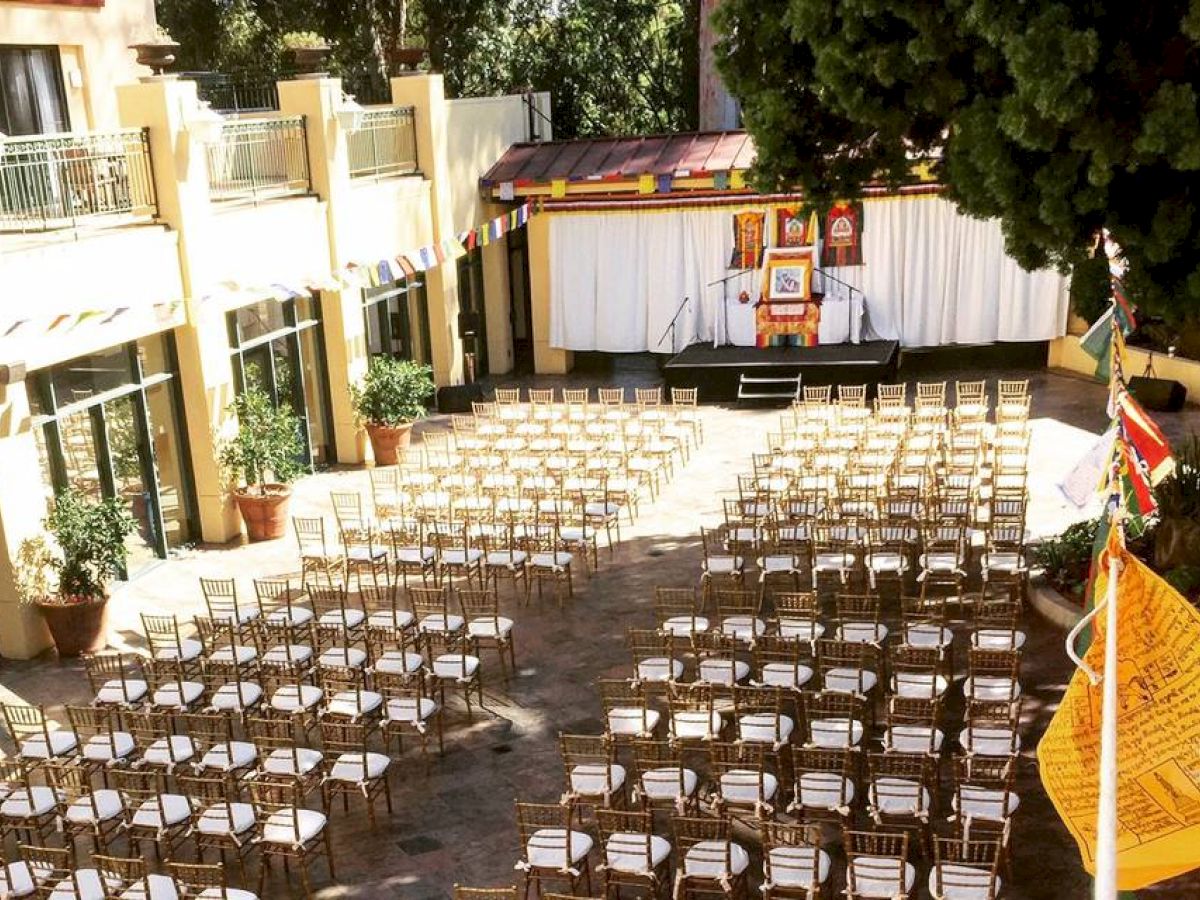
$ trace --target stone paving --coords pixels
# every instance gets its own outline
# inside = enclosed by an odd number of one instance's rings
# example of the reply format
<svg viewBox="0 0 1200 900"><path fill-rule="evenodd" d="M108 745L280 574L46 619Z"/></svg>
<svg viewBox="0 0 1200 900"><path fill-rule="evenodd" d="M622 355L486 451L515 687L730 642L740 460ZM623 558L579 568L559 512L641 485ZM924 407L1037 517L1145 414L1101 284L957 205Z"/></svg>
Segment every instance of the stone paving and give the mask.
<svg viewBox="0 0 1200 900"><path fill-rule="evenodd" d="M453 700L447 719L447 753L426 766L414 749L394 766L395 813L372 830L359 810L335 807L330 817L339 877L332 885L322 866L313 871L321 898L403 897L416 899L449 897L453 885L498 886L516 883L518 849L512 799L552 802L562 793L563 773L557 747L557 732L595 733L604 726L592 683L598 677L626 675L629 660L623 642L626 626L650 626L654 585L688 586L696 583L700 565L699 526L720 520L721 504L777 422L779 410L709 407L703 409L706 442L652 504L644 504L636 527L623 529L624 543L590 580L577 576L575 599L561 612L551 599L525 607L505 601L515 620L518 674L507 684L500 680L493 656L485 655L486 710L468 721L464 709ZM1014 835L1016 878L1003 895L1009 898L1084 898L1088 890L1072 843L1039 788L1032 750L1064 687L1070 670L1061 649L1062 632L1032 618L1023 674L1029 719L1019 791L1023 799ZM1048 535L1081 515L1066 505L1053 485L1105 425L1103 387L1073 377L1041 372L1032 374L1031 528ZM185 616L204 611L197 576L235 574L249 591L251 578L296 572L295 544L290 538L266 544L199 548L148 570L116 592L112 605L117 642L140 646L138 613L163 611ZM81 664L50 657L26 663L3 661L0 674L3 695L49 706L52 714L64 704L89 699ZM336 470L306 478L295 487L294 513L331 515L330 490L370 490L365 470ZM636 368L607 377L535 380L538 386L656 382L656 370ZM1200 427L1200 412L1191 407L1182 414L1157 417L1172 438ZM1154 897L1200 897L1200 882L1159 888ZM282 877L273 878L265 893L272 898L292 895ZM435 416L422 429L446 424Z"/></svg>

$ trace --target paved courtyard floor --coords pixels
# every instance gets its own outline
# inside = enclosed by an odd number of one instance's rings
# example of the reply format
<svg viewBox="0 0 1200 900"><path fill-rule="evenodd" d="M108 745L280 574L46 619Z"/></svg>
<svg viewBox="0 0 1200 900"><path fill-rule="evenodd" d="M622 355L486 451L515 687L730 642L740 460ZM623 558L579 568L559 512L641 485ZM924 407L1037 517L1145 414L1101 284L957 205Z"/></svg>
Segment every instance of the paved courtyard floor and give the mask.
<svg viewBox="0 0 1200 900"><path fill-rule="evenodd" d="M508 684L498 679L494 662L485 680L486 710L471 721L453 701L447 720L447 754L426 768L414 750L394 766L395 813L372 830L361 811L333 808L331 822L339 878L332 884L320 865L314 873L321 898L401 897L419 899L448 897L453 885L498 886L516 883L518 850L512 800L554 801L562 794L563 774L557 747L558 732L596 733L604 726L592 682L598 677L626 675L630 663L623 643L626 626L650 627L654 586L689 586L697 583L700 563L699 527L721 519L721 504L779 419L778 409L739 409L711 406L703 408L705 442L653 504L644 504L636 527L623 529L624 543L590 580L577 577L576 598L561 612L551 599L524 607L505 601L516 622L517 674ZM1028 719L1019 789L1022 800L1013 835L1015 878L1004 897L1081 899L1089 895L1074 846L1039 788L1033 750L1070 676L1060 631L1030 614L1023 672ZM1031 530L1050 535L1083 515L1067 505L1054 485L1105 425L1103 387L1073 377L1042 372L1032 374ZM115 642L140 647L138 614L168 611L184 617L204 610L197 577L236 575L249 591L251 578L297 572L295 545L291 538L265 544L195 548L149 569L116 592L112 605ZM49 657L29 662L0 664L2 695L48 706L53 715L65 704L90 699L80 663ZM369 490L366 470L334 470L306 478L295 487L294 514L331 516L330 490ZM1157 417L1173 439L1200 427L1200 411L1191 408L1184 413ZM1145 893L1160 898L1200 897L1200 878ZM654 383L657 371L637 368L617 374L619 384ZM265 891L270 898L291 895L281 877ZM538 385L587 383L585 378L537 379ZM423 429L446 424L435 416Z"/></svg>

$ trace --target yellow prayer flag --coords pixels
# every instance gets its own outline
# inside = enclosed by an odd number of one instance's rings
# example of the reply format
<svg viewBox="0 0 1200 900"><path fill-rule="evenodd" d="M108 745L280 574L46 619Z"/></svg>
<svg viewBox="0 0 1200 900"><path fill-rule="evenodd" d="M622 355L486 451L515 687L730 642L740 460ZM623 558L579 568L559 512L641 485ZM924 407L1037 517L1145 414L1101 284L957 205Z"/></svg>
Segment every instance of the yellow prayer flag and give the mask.
<svg viewBox="0 0 1200 900"><path fill-rule="evenodd" d="M730 188L734 190L740 190L745 188L744 172L740 170L734 170L730 172Z"/></svg>
<svg viewBox="0 0 1200 900"><path fill-rule="evenodd" d="M1124 565L1118 580L1118 641L1117 848L1118 887L1122 890L1137 890L1200 866L1200 613L1166 582L1136 558L1110 541L1110 548ZM1077 670L1037 750L1040 774L1047 793L1079 846L1086 870L1095 873L1096 824L1099 777L1102 685L1091 685L1084 671ZM1104 671L1105 615L1093 619L1094 639L1084 659L1095 672ZM1107 564L1101 566L1094 595L1107 596Z"/></svg>
<svg viewBox="0 0 1200 900"><path fill-rule="evenodd" d="M638 194L651 194L655 192L655 177L651 174L644 174L639 176L638 185Z"/></svg>
<svg viewBox="0 0 1200 900"><path fill-rule="evenodd" d="M566 197L567 191L567 182L563 179L553 179L551 182L551 197L556 199Z"/></svg>

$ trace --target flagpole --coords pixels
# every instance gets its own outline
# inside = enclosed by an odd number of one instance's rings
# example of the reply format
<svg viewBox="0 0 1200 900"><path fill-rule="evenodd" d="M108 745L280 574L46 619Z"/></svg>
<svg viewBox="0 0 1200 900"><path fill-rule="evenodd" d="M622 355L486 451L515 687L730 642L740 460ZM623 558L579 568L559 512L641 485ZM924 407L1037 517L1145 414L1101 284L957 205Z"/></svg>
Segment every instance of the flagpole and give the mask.
<svg viewBox="0 0 1200 900"><path fill-rule="evenodd" d="M1120 559L1110 551L1106 604L1105 635L1105 660L1102 684L1101 744L1097 820L1096 866L1094 900L1115 900L1117 896L1117 712L1117 668L1118 579L1121 567Z"/></svg>

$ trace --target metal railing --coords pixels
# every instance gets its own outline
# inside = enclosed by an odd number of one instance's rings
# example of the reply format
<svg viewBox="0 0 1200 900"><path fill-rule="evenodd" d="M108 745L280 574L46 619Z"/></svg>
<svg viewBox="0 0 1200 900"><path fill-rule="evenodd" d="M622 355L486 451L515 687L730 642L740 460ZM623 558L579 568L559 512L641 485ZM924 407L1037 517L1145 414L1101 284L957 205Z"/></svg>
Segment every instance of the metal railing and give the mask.
<svg viewBox="0 0 1200 900"><path fill-rule="evenodd" d="M269 118L228 121L223 126L220 139L207 147L207 162L210 184L210 197L214 202L243 201L257 202L281 197L311 193L311 185L304 116L297 115Z"/></svg>
<svg viewBox="0 0 1200 900"><path fill-rule="evenodd" d="M158 213L147 128L79 134L44 135L6 139L0 146L0 231L44 231L70 228L111 217L130 219L153 219Z"/></svg>
<svg viewBox="0 0 1200 900"><path fill-rule="evenodd" d="M277 83L275 77L259 75L232 75L208 72L184 73L182 77L196 81L198 98L209 103L213 110L223 114L258 113L274 111L279 109Z"/></svg>
<svg viewBox="0 0 1200 900"><path fill-rule="evenodd" d="M417 171L417 157L413 107L388 106L366 110L363 114L361 127L348 135L349 168L351 177L384 176L413 173Z"/></svg>

